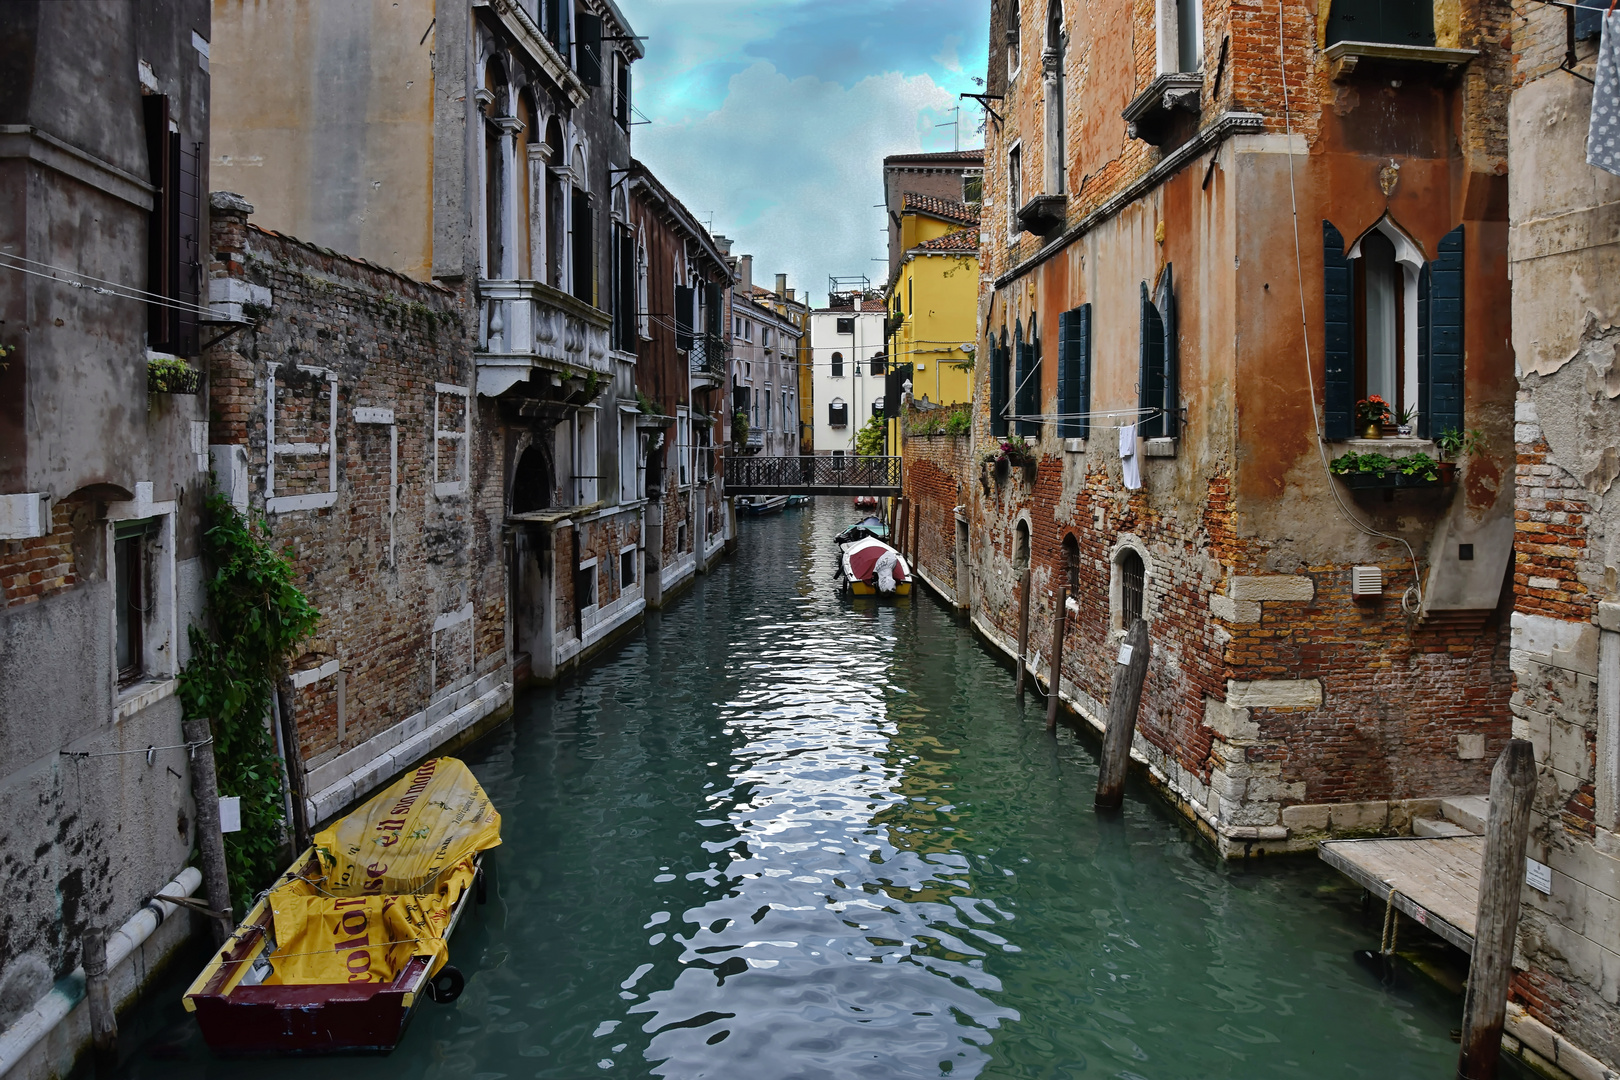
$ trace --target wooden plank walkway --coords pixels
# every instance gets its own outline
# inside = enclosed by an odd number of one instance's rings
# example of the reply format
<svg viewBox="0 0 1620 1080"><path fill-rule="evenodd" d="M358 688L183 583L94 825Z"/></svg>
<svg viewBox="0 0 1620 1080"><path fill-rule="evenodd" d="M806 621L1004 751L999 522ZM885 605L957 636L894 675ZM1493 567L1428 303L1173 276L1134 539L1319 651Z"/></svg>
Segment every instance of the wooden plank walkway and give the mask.
<svg viewBox="0 0 1620 1080"><path fill-rule="evenodd" d="M1395 908L1470 954L1473 946L1484 837L1471 835L1439 838L1384 838L1360 840L1325 841L1319 844L1319 857L1369 891L1378 902L1387 900L1393 887Z"/></svg>

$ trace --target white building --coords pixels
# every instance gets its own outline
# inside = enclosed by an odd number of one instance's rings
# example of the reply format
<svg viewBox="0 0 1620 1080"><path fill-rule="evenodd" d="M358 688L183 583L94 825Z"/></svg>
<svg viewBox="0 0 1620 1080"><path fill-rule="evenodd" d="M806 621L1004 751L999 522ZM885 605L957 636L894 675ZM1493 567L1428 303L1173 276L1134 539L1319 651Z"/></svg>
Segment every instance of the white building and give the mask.
<svg viewBox="0 0 1620 1080"><path fill-rule="evenodd" d="M885 383L884 330L885 305L879 293L856 293L831 294L828 307L811 312L810 327L814 423L813 445L817 454L853 454L855 434L882 406Z"/></svg>
<svg viewBox="0 0 1620 1080"><path fill-rule="evenodd" d="M770 307L775 295L752 284L752 256L744 255L737 260L732 308L731 379L733 413L742 412L748 423L747 452L772 456L790 456L799 454L798 353L802 331L791 317Z"/></svg>

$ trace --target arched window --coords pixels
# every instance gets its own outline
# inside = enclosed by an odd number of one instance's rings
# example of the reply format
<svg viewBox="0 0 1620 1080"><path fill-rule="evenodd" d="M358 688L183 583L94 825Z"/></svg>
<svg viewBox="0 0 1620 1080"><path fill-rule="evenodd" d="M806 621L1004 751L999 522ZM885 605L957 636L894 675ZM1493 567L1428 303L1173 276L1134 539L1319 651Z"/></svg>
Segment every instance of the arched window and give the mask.
<svg viewBox="0 0 1620 1080"><path fill-rule="evenodd" d="M519 460L513 479L511 513L518 514L549 509L553 488L551 462L540 444L536 443L525 449Z"/></svg>
<svg viewBox="0 0 1620 1080"><path fill-rule="evenodd" d="M881 376L885 374L886 366L886 357L882 352L874 355L869 359L869 371L871 376Z"/></svg>
<svg viewBox="0 0 1620 1080"><path fill-rule="evenodd" d="M516 166L518 203L518 235L515 243L516 277L527 280L537 277L534 257L538 249L537 241L543 230L538 211L542 203L544 160L536 161L536 149L541 145L537 111L531 88L523 87L517 97L517 118L522 125L522 145L518 147Z"/></svg>
<svg viewBox="0 0 1620 1080"><path fill-rule="evenodd" d="M1014 568L1021 572L1029 569L1031 561L1030 536L1030 530L1028 522L1020 519L1015 526L1015 537L1013 558Z"/></svg>
<svg viewBox="0 0 1620 1080"><path fill-rule="evenodd" d="M831 357L830 366L830 374L834 377L843 377L844 373L844 358L842 352L834 352Z"/></svg>
<svg viewBox="0 0 1620 1080"><path fill-rule="evenodd" d="M554 116L546 127L545 143L550 164L545 181L545 202L547 249L545 259L544 280L553 287L564 288L566 279L566 212L568 192L566 181L558 172L563 165L564 135L560 121Z"/></svg>
<svg viewBox="0 0 1620 1080"><path fill-rule="evenodd" d="M506 277L505 258L505 225L507 197L506 154L504 148L501 121L511 118L511 97L504 66L498 58L492 56L486 64L484 89L491 95L489 114L485 119L484 135L486 274L492 278Z"/></svg>
<svg viewBox="0 0 1620 1080"><path fill-rule="evenodd" d="M848 407L842 398L835 398L829 403L828 422L830 427L839 428L848 427Z"/></svg>
<svg viewBox="0 0 1620 1080"><path fill-rule="evenodd" d="M1141 556L1135 549L1127 547L1121 550L1116 560L1116 571L1118 587L1118 603L1117 608L1119 615L1118 629L1128 631L1138 618L1144 618L1145 566Z"/></svg>
<svg viewBox="0 0 1620 1080"><path fill-rule="evenodd" d="M1361 368L1359 397L1379 396L1397 408L1400 400L1401 323L1399 275L1393 243L1382 233L1374 232L1365 237L1360 245L1361 255L1357 269L1362 288L1362 332L1360 336Z"/></svg>
<svg viewBox="0 0 1620 1080"><path fill-rule="evenodd" d="M636 252L636 299L638 315L638 331L641 338L650 339L649 276L647 248L644 237L638 240Z"/></svg>
<svg viewBox="0 0 1620 1080"><path fill-rule="evenodd" d="M1351 400L1338 407L1348 412L1351 402L1376 396L1389 405L1393 420L1406 410L1418 410L1425 400L1420 381L1433 374L1425 371L1419 356L1425 344L1420 325L1424 319L1421 293L1426 292L1423 255L1417 246L1386 214L1346 251L1339 265L1347 267L1349 274L1340 274L1349 295L1343 297L1343 313L1349 316L1348 339L1340 347L1350 355L1339 362L1344 369L1338 387L1330 386L1326 392L1331 401L1334 389ZM1423 416L1420 430L1424 430L1432 417Z"/></svg>
<svg viewBox="0 0 1620 1080"><path fill-rule="evenodd" d="M1046 40L1042 56L1044 107L1044 193L1055 194L1064 192L1064 175L1067 158L1065 151L1065 113L1063 12L1061 0L1048 0Z"/></svg>
<svg viewBox="0 0 1620 1080"><path fill-rule="evenodd" d="M1065 579L1070 595L1078 595L1079 590L1080 558L1079 544L1073 532L1065 535L1062 545Z"/></svg>

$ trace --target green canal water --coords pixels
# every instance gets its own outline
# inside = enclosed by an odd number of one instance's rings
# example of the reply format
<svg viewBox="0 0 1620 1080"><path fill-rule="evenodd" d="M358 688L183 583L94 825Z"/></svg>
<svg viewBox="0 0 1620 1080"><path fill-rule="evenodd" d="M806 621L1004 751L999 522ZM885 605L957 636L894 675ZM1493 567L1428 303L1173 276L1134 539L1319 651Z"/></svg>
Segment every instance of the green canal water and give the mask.
<svg viewBox="0 0 1620 1080"><path fill-rule="evenodd" d="M391 1077L520 1080L616 1075L691 1078L1082 1077L1313 1077L1438 1078L1454 1076L1460 997L1419 976L1386 990L1351 955L1377 945L1380 913L1363 914L1360 892L1311 858L1225 865L1143 786L1133 783L1122 815L1101 818L1091 810L1098 744L1088 735L1045 733L1040 699L1016 705L1010 676L948 611L924 595L894 605L837 596L829 538L856 516L844 501L821 504L741 526L739 552L606 660L561 686L524 694L513 719L463 753L504 816L487 904L462 923L451 949L467 988L453 1005L426 1004L391 1057L232 1062L212 1057L177 1002L180 980L125 1027L141 1043L122 1071L126 1080Z"/></svg>

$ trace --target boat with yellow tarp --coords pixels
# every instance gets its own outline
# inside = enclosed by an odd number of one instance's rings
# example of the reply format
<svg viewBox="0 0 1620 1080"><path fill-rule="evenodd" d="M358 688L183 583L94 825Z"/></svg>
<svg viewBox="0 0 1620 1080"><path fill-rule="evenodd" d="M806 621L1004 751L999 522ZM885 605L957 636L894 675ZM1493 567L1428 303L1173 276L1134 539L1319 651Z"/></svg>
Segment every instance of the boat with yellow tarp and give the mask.
<svg viewBox="0 0 1620 1080"><path fill-rule="evenodd" d="M468 903L482 888L481 853L500 844L500 816L466 765L453 757L428 761L313 838L312 845L261 898L184 995L185 1009L195 1013L205 1039L213 1050L227 1054L386 1052L396 1046L421 999L454 1000L464 984L460 972L448 964L448 941Z"/></svg>

